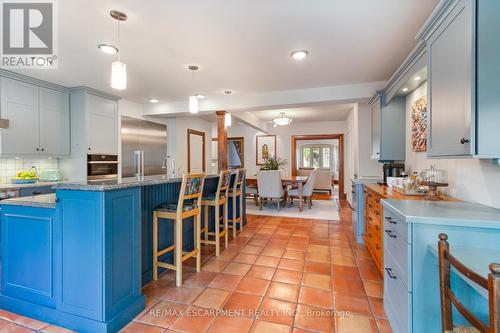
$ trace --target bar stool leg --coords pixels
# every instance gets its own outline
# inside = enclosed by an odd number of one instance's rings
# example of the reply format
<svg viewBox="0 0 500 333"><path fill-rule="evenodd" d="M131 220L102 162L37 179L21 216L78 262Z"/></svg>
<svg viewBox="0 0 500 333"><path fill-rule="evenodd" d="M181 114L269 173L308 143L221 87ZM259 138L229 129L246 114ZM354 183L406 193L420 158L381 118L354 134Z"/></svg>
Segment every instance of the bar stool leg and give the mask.
<svg viewBox="0 0 500 333"><path fill-rule="evenodd" d="M196 272L200 272L201 268L201 211L195 218L195 236L196 234L195 246L198 251L196 257Z"/></svg>
<svg viewBox="0 0 500 333"><path fill-rule="evenodd" d="M215 213L215 222L214 226L215 230L215 242L216 252L216 256L217 258L220 254L220 208L217 203L214 207Z"/></svg>
<svg viewBox="0 0 500 333"><path fill-rule="evenodd" d="M235 194L232 199L233 199L233 217L232 221L233 225L233 239L237 238L236 237L236 230L237 226L236 217L236 209L237 199L236 201L237 196Z"/></svg>
<svg viewBox="0 0 500 333"><path fill-rule="evenodd" d="M156 210L153 214L153 280L157 280L158 278L158 254L157 256L158 250L158 218Z"/></svg>
<svg viewBox="0 0 500 333"><path fill-rule="evenodd" d="M209 231L208 225L208 221L209 209L208 205L205 205L204 210L204 228L203 226L204 234L204 239L206 243L208 240L208 229Z"/></svg>
<svg viewBox="0 0 500 333"><path fill-rule="evenodd" d="M182 220L180 216L178 215L175 221L175 255L176 277L176 286L179 287L182 285L182 247L183 249L182 242Z"/></svg>
<svg viewBox="0 0 500 333"><path fill-rule="evenodd" d="M228 205L228 201L227 199L223 205L224 212L223 214L223 218L225 234L225 247L227 250L228 244Z"/></svg>
<svg viewBox="0 0 500 333"><path fill-rule="evenodd" d="M242 215L243 209L243 191L242 194L240 196L240 201L239 199L240 203L240 221L239 223L240 229L241 232L243 228L243 213Z"/></svg>

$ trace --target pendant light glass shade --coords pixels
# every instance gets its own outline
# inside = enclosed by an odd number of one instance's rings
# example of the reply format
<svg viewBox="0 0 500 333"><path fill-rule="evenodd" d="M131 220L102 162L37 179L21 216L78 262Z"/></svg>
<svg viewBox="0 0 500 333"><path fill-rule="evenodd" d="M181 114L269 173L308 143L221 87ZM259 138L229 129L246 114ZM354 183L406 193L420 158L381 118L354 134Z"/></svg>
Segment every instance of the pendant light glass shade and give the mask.
<svg viewBox="0 0 500 333"><path fill-rule="evenodd" d="M192 113L198 113L199 109L198 100L197 96L193 95L191 96L189 96L189 112Z"/></svg>
<svg viewBox="0 0 500 333"><path fill-rule="evenodd" d="M232 117L230 113L225 113L224 118L224 123L225 127L229 127L232 126Z"/></svg>
<svg viewBox="0 0 500 333"><path fill-rule="evenodd" d="M116 62L112 62L111 84L111 87L118 90L122 90L126 89L127 82L126 71L126 64L123 63L119 61L114 61Z"/></svg>

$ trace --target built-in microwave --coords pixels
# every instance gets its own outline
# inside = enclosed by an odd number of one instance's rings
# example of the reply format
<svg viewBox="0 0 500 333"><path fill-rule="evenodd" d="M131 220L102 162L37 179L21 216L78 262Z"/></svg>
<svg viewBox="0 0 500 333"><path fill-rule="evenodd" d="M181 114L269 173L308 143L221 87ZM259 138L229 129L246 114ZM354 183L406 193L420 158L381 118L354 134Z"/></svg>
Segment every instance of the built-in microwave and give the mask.
<svg viewBox="0 0 500 333"><path fill-rule="evenodd" d="M89 154L87 158L87 179L90 181L104 180L115 179L118 177L118 155L107 155Z"/></svg>

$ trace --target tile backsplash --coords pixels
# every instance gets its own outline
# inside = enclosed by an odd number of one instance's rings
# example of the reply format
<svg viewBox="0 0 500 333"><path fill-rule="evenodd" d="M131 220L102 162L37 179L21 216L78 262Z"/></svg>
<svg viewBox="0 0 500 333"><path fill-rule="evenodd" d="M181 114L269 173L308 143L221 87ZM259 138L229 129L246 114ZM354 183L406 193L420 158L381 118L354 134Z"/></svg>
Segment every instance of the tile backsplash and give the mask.
<svg viewBox="0 0 500 333"><path fill-rule="evenodd" d="M26 170L30 170L34 165L38 170L38 172L49 169L59 169L59 159L49 159L45 158L43 159L17 158L15 159L0 159L0 184L10 183L10 180L15 176L18 171Z"/></svg>

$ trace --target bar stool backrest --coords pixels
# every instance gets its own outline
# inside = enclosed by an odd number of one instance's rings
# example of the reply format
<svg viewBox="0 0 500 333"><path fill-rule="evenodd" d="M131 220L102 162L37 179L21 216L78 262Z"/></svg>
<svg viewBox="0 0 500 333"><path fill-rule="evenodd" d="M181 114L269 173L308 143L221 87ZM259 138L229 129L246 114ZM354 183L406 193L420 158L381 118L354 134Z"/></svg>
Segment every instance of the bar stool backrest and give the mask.
<svg viewBox="0 0 500 333"><path fill-rule="evenodd" d="M231 171L227 170L225 170L220 172L219 180L217 189L216 194L216 200L220 199L221 194L227 198L230 183Z"/></svg>
<svg viewBox="0 0 500 333"><path fill-rule="evenodd" d="M179 199L178 203L177 212L182 212L183 210L185 200L191 200L196 201L196 205L198 208L201 207L201 201L203 190L205 177L205 173L199 173L197 174L183 174Z"/></svg>
<svg viewBox="0 0 500 333"><path fill-rule="evenodd" d="M235 192L243 189L242 188L246 172L246 170L242 168L238 169L237 170L234 181L232 190Z"/></svg>
<svg viewBox="0 0 500 333"><path fill-rule="evenodd" d="M440 287L442 325L442 332L453 332L452 305L478 330L482 333L500 333L500 264L493 263L489 265L490 273L486 279L471 270L450 253L449 244L447 241L448 236L442 232L439 236L438 248L439 260ZM488 291L489 295L489 317L490 321L489 325L484 323L480 320L460 302L451 289L450 275L452 266L463 275Z"/></svg>

